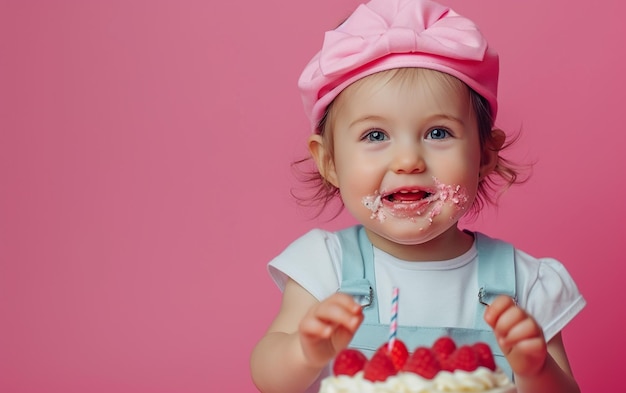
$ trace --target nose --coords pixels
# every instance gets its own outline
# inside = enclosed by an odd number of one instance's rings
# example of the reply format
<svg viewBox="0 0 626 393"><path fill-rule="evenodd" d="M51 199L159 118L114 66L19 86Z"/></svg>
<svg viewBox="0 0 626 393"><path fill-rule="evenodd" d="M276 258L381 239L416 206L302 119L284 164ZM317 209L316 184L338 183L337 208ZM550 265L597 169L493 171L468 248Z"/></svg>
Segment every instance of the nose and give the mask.
<svg viewBox="0 0 626 393"><path fill-rule="evenodd" d="M392 170L397 173L403 173L408 174L425 172L426 164L423 156L417 143L403 143L397 145L394 150L394 155L391 167Z"/></svg>

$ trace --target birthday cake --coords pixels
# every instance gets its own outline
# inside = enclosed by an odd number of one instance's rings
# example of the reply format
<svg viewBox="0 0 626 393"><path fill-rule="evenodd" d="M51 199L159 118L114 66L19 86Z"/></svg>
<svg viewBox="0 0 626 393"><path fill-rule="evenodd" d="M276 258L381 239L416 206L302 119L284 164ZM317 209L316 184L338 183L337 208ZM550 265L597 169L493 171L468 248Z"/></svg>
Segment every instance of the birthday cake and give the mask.
<svg viewBox="0 0 626 393"><path fill-rule="evenodd" d="M333 364L333 374L322 381L319 393L438 393L443 392L454 393L471 392L494 393L516 393L516 388L501 369L496 366L490 347L486 344L479 342L472 345L457 346L450 337L441 337L430 347L418 347L410 354L402 340L394 340L391 344L386 343L379 348L370 359L356 349L346 349L339 353Z"/></svg>

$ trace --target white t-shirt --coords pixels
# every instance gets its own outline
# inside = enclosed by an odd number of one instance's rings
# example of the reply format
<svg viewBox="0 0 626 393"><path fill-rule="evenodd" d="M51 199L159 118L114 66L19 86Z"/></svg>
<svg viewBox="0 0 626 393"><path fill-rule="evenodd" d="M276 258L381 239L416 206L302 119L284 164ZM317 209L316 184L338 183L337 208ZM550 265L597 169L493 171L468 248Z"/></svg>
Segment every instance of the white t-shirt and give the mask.
<svg viewBox="0 0 626 393"><path fill-rule="evenodd" d="M374 265L380 321L386 323L390 318L392 287L398 287L400 292L398 324L407 326L474 327L478 289L477 272L477 251L475 246L459 257L446 261L424 262L411 262L400 260L374 247ZM517 300L520 306L532 315L543 328L546 340L550 340L580 312L586 303L572 278L560 262L549 258L536 259L519 250L515 250L517 290ZM336 233L315 229L302 236L290 245L268 265L270 275L282 291L289 277L295 281L320 301L338 291L341 281L341 246Z"/></svg>

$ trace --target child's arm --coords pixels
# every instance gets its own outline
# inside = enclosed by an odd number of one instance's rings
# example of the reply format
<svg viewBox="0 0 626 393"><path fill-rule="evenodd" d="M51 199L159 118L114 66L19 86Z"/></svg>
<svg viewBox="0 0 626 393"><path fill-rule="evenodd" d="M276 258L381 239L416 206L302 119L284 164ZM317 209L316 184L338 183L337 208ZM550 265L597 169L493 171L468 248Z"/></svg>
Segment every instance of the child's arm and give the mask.
<svg viewBox="0 0 626 393"><path fill-rule="evenodd" d="M280 311L265 335L254 348L251 358L251 369L253 381L259 390L264 393L301 392L313 383L321 371L336 354L347 346L363 319L361 308L349 295L337 293L320 302L293 280L289 280L285 287Z"/></svg>
<svg viewBox="0 0 626 393"><path fill-rule="evenodd" d="M532 317L521 308L516 305L510 297L500 296L486 309L485 320L494 330L499 345L505 355L515 374L515 382L520 393L580 393L579 388L572 374L560 332L546 344L543 334L542 329Z"/></svg>

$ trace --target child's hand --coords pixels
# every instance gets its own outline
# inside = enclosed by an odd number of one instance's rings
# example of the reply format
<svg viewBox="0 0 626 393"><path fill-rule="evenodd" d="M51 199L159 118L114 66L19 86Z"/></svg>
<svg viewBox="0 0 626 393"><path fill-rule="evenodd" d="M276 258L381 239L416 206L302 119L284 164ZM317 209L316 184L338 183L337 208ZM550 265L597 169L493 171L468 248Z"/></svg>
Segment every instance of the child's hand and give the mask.
<svg viewBox="0 0 626 393"><path fill-rule="evenodd" d="M518 376L530 376L535 375L541 370L545 363L548 355L546 342L541 328L533 318L524 310L516 305L510 297L500 295L486 310L484 316L486 322L493 328L497 341L513 370Z"/></svg>
<svg viewBox="0 0 626 393"><path fill-rule="evenodd" d="M299 325L300 340L304 354L312 366L320 367L326 364L348 345L363 320L362 307L348 295L341 293L337 293L310 308Z"/></svg>

